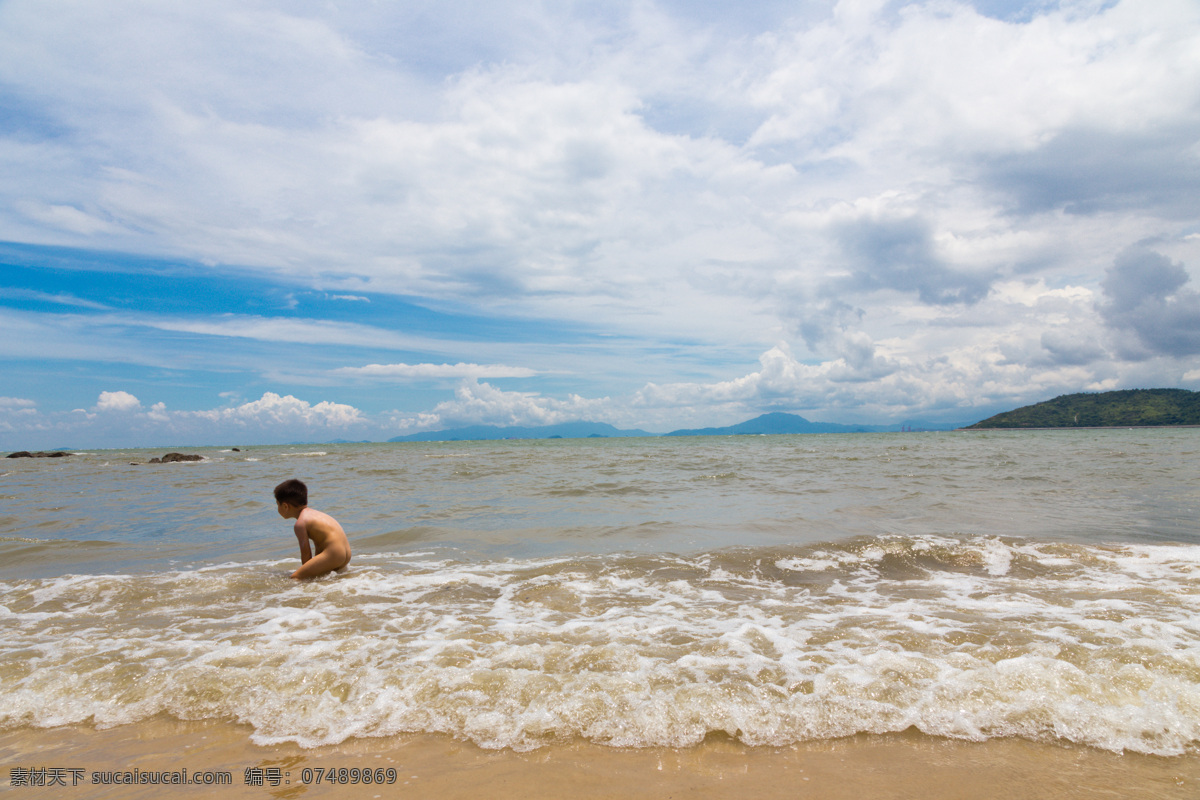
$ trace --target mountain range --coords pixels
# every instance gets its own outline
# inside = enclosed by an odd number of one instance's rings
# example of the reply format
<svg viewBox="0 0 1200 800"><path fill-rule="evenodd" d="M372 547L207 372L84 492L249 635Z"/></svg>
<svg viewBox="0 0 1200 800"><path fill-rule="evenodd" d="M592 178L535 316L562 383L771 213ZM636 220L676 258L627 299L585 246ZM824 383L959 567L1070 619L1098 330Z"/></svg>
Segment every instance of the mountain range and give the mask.
<svg viewBox="0 0 1200 800"><path fill-rule="evenodd" d="M741 435L842 433L895 431L919 429L926 430L950 430L959 426L952 424L917 423L885 425L848 425L835 423L813 422L795 414L772 412L732 426L697 429L682 429L663 434L657 434L638 429L619 429L606 423L586 422L575 422L544 426L472 426L446 430L425 432L391 438L390 442L464 441L474 440L637 437L672 436L718 436Z"/></svg>
<svg viewBox="0 0 1200 800"><path fill-rule="evenodd" d="M858 425L847 425L834 423L812 422L798 415L779 412L774 412L761 415L753 419L731 426L696 429L683 429L670 432L665 436L709 436L740 435L796 434L868 432L875 432L889 429L882 426Z"/></svg>

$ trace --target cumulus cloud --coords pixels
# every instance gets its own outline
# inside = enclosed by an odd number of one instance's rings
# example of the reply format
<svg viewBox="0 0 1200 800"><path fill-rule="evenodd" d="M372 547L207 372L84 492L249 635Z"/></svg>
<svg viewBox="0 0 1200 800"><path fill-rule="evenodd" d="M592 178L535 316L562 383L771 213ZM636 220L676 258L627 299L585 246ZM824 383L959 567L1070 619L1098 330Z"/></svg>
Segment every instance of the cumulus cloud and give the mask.
<svg viewBox="0 0 1200 800"><path fill-rule="evenodd" d="M162 401L145 408L133 394L122 391L102 392L92 412L80 409L70 412L40 412L31 401L9 398L10 403L0 402L0 429L9 447L50 446L52 441L74 440L83 446L118 447L145 446L165 441L197 445L210 445L249 440L261 443L325 440L344 437L350 433L375 436L380 430L375 422L350 405L328 401L313 403L291 396L267 392L258 400L206 410L171 410Z"/></svg>
<svg viewBox="0 0 1200 800"><path fill-rule="evenodd" d="M1125 356L1135 359L1161 355L1178 357L1200 354L1200 293L1187 287L1190 278L1184 266L1145 246L1138 245L1130 248L1119 254L1107 272L1102 285L1107 300L1101 307L1101 315L1117 334L1133 334L1136 342L1122 342Z"/></svg>
<svg viewBox="0 0 1200 800"><path fill-rule="evenodd" d="M258 400L227 408L195 412L178 412L183 419L193 418L208 421L220 425L231 425L254 430L264 429L285 430L291 428L305 432L315 429L330 428L344 428L366 423L365 419L359 410L349 405L325 401L313 404L290 395L282 396L268 391Z"/></svg>
<svg viewBox="0 0 1200 800"><path fill-rule="evenodd" d="M101 412L126 412L140 409L141 405L137 397L124 391L105 391L100 393L97 403L94 410Z"/></svg>
<svg viewBox="0 0 1200 800"><path fill-rule="evenodd" d="M1040 338L1040 345L1046 352L1050 363L1061 365L1084 366L1106 356L1107 352L1096 338L1086 332L1071 328L1060 327L1045 331Z"/></svg>
<svg viewBox="0 0 1200 800"><path fill-rule="evenodd" d="M1133 210L1194 219L1200 209L1195 186L1200 185L1200 155L1194 151L1194 129L1190 126L1162 131L1117 132L1093 129L1067 129L1055 135L1051 140L1031 150L1008 153L982 162L981 175L990 185L1011 197L1014 211L1025 215L1061 209L1068 214L1093 214Z"/></svg>
<svg viewBox="0 0 1200 800"><path fill-rule="evenodd" d="M583 419L601 421L613 418L613 404L609 398L588 399L572 394L565 400L546 397L534 392L503 391L485 382L469 379L461 382L455 389L453 399L437 404L431 412L411 415L393 412L390 424L402 431L417 430L433 430L479 424L522 426L539 426Z"/></svg>
<svg viewBox="0 0 1200 800"><path fill-rule="evenodd" d="M920 219L912 218L876 219L862 218L835 225L837 241L850 258L854 269L853 282L854 288L867 291L886 289L916 292L922 302L932 304L975 303L987 293L989 282L987 278L955 269L936 253L929 224Z"/></svg>
<svg viewBox="0 0 1200 800"><path fill-rule="evenodd" d="M0 396L0 432L14 433L38 427L38 410L34 401L22 398L4 397Z"/></svg>
<svg viewBox="0 0 1200 800"><path fill-rule="evenodd" d="M697 414L717 414L736 422L737 415L754 414L766 409L811 409L827 403L831 396L841 393L843 406L855 408L864 404L853 385L886 378L888 370L880 368L872 343L859 340L854 365L844 358L822 364L804 364L795 358L786 344L777 345L760 356L760 370L729 380L706 383L650 383L626 397L587 398L574 393L561 400L534 392L506 391L473 379L464 380L456 387L453 399L437 404L430 412L414 414L392 413L389 424L401 431L434 430L477 424L535 426L578 420L604 421L619 426L667 430L685 426L698 419Z"/></svg>
<svg viewBox="0 0 1200 800"><path fill-rule="evenodd" d="M902 394L911 394L915 382L908 375L902 380L892 374L901 365L877 354L875 345L862 333L845 335L842 342L843 356L819 363L806 363L797 359L784 342L760 355L760 369L729 380L709 383L651 383L636 392L629 403L633 407L651 413L656 421L669 427L686 427L676 421L682 408L690 420L695 418L693 409L714 409L728 421L737 421L766 410L807 411L818 409L841 416L848 412L856 419L876 409L879 396L887 389L892 414L906 412L914 400L896 393L902 382L909 382Z"/></svg>

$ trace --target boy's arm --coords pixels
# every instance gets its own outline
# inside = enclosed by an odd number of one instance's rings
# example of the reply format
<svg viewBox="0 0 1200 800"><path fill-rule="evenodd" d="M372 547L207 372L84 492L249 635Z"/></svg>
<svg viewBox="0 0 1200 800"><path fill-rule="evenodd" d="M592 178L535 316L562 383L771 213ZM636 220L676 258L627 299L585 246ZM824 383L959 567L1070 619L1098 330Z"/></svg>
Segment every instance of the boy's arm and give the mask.
<svg viewBox="0 0 1200 800"><path fill-rule="evenodd" d="M298 519L294 526L294 532L299 542L302 565L308 562L312 557L309 540L305 524Z"/></svg>

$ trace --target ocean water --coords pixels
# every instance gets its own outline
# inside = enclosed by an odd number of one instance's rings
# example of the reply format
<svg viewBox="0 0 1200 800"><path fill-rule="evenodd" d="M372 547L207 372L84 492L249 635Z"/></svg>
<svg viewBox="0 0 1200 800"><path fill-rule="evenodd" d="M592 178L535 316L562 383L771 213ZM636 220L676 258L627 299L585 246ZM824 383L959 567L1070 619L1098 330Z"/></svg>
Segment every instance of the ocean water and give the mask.
<svg viewBox="0 0 1200 800"><path fill-rule="evenodd" d="M487 747L523 750L578 739L617 746L690 746L719 733L756 746L909 729L966 740L1017 737L1160 755L1195 754L1200 746L1200 429L573 440L202 448L203 462L147 466L162 451L91 451L68 459L0 460L0 728L127 724L161 715L246 722L260 744L292 741L308 746L418 732L444 733ZM342 521L355 552L348 571L302 584L287 579L299 560L291 523L277 516L271 487L289 476L309 482L311 503Z"/></svg>

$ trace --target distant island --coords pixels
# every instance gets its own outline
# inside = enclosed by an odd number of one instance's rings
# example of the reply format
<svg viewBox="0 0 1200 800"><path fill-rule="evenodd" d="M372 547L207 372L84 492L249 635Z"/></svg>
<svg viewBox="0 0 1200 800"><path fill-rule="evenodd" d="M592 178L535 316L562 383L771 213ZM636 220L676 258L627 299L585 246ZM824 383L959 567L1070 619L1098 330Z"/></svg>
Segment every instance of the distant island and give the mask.
<svg viewBox="0 0 1200 800"><path fill-rule="evenodd" d="M980 429L1103 427L1130 427L1200 425L1200 393L1182 389L1137 389L1094 393L1079 393L1063 395L1051 400L999 414L964 428L964 430Z"/></svg>

